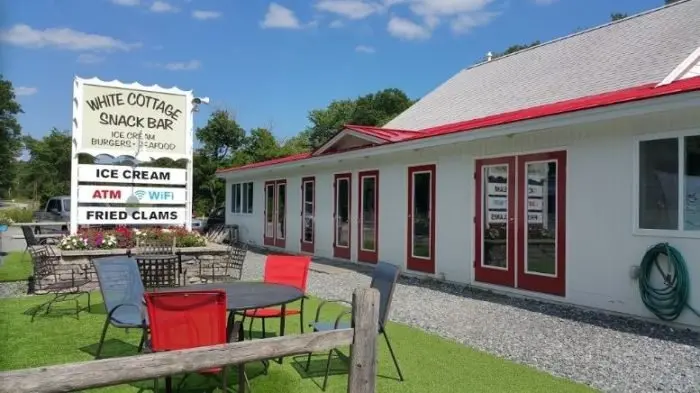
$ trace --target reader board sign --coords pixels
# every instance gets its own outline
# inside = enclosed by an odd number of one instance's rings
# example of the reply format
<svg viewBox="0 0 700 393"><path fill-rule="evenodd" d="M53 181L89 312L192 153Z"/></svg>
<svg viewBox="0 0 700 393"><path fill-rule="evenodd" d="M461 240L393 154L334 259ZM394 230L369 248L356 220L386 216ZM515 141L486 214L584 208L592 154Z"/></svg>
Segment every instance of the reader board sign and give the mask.
<svg viewBox="0 0 700 393"><path fill-rule="evenodd" d="M168 89L155 86L143 86L139 84L125 84L117 82L107 82L96 79L80 80L75 95L81 110L77 118L81 131L78 143L80 152L102 152L113 156L126 155L134 156L138 153L153 156L187 157L187 143L189 115L188 106L191 101L191 92L180 90L176 88Z"/></svg>
<svg viewBox="0 0 700 393"><path fill-rule="evenodd" d="M95 225L100 224L115 225L122 225L142 224L149 225L182 225L185 221L186 213L186 209L181 207L145 207L137 209L132 208L128 209L124 207L111 207L81 206L78 210L78 215L77 219L79 225Z"/></svg>
<svg viewBox="0 0 700 393"><path fill-rule="evenodd" d="M143 187L92 185L79 185L78 198L79 203L130 203L137 201L141 204L163 204L184 205L187 201L187 196L186 189L182 188Z"/></svg>
<svg viewBox="0 0 700 393"><path fill-rule="evenodd" d="M78 166L78 178L80 182L121 183L150 184L186 185L187 181L186 169L172 168L138 167L109 165L102 165L82 164Z"/></svg>

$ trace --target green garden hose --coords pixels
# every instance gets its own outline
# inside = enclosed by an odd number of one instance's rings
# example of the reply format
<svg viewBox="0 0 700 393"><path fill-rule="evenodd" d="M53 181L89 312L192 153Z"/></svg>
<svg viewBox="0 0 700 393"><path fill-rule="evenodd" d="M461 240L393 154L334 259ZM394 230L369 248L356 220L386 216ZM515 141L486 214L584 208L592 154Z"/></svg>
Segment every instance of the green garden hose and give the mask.
<svg viewBox="0 0 700 393"><path fill-rule="evenodd" d="M640 264L639 287L642 299L646 307L661 320L672 321L678 318L686 307L700 318L700 314L688 304L690 289L690 279L685 261L681 253L667 243L659 243L646 252ZM665 288L652 287L651 278L655 269L663 278ZM669 268L668 272L664 271L660 265L657 258L662 255L667 256Z"/></svg>

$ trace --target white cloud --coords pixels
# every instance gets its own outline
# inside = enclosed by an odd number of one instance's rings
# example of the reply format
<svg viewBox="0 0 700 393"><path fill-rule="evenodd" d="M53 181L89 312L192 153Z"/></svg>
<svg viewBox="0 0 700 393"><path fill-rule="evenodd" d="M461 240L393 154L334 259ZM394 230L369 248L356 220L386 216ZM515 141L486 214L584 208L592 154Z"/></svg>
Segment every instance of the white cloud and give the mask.
<svg viewBox="0 0 700 393"><path fill-rule="evenodd" d="M350 19L363 19L373 14L381 11L384 7L379 4L367 2L360 0L321 0L316 3L315 8L319 10L343 16Z"/></svg>
<svg viewBox="0 0 700 393"><path fill-rule="evenodd" d="M163 1L158 0L154 2L153 2L149 10L156 13L160 13L175 12L180 11L175 7L168 3Z"/></svg>
<svg viewBox="0 0 700 393"><path fill-rule="evenodd" d="M429 38L431 35L431 30L427 27L422 26L402 17L392 16L388 24L387 29L390 34L395 37L407 40L423 40Z"/></svg>
<svg viewBox="0 0 700 393"><path fill-rule="evenodd" d="M192 15L195 19L202 20L214 19L218 18L222 16L222 12L213 11L197 10L192 11Z"/></svg>
<svg viewBox="0 0 700 393"><path fill-rule="evenodd" d="M362 45L358 45L355 49L356 52L361 53L371 54L376 53L376 49L374 47Z"/></svg>
<svg viewBox="0 0 700 393"><path fill-rule="evenodd" d="M195 70L201 67L201 62L198 60L192 60L185 62L174 62L163 64L161 67L171 71L190 71Z"/></svg>
<svg viewBox="0 0 700 393"><path fill-rule="evenodd" d="M483 9L494 0L412 0L411 3L410 8L416 15L427 16L425 15L448 16L478 11Z"/></svg>
<svg viewBox="0 0 700 393"><path fill-rule="evenodd" d="M297 29L301 27L300 22L292 10L273 2L269 4L268 10L263 21L261 23L262 28L276 28Z"/></svg>
<svg viewBox="0 0 700 393"><path fill-rule="evenodd" d="M344 26L344 22L341 20L333 20L329 25L330 28L340 28Z"/></svg>
<svg viewBox="0 0 700 393"><path fill-rule="evenodd" d="M15 95L18 96L30 96L35 94L38 92L38 88L34 87L30 87L18 86L18 87L14 89Z"/></svg>
<svg viewBox="0 0 700 393"><path fill-rule="evenodd" d="M498 15L498 13L492 12L480 12L476 13L463 14L458 16L451 21L451 27L453 32L458 33L463 33L468 31L476 27L488 24L492 20Z"/></svg>
<svg viewBox="0 0 700 393"><path fill-rule="evenodd" d="M95 64L103 62L105 59L105 57L96 55L94 54L86 53L84 54L80 54L77 59L78 64L79 63L86 64Z"/></svg>
<svg viewBox="0 0 700 393"><path fill-rule="evenodd" d="M124 6L136 6L140 5L140 0L110 0L112 3L117 5Z"/></svg>
<svg viewBox="0 0 700 393"><path fill-rule="evenodd" d="M50 47L59 49L81 51L91 50L98 51L129 51L142 45L139 43L127 43L112 37L107 36L76 31L69 28L48 28L43 30L35 29L30 26L23 24L17 24L8 30L0 31L0 42L22 47L37 48Z"/></svg>

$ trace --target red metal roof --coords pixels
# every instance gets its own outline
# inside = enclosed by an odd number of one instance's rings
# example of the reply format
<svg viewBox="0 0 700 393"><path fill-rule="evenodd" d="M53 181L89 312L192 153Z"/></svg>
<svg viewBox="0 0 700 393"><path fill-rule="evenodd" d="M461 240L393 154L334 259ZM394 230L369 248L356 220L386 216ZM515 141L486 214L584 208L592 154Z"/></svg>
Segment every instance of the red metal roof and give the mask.
<svg viewBox="0 0 700 393"><path fill-rule="evenodd" d="M347 125L346 128L371 135L388 141L385 145L455 133L476 131L484 128L579 111L681 93L700 90L700 76L697 76L657 87L657 82L626 89L538 106L462 122L449 124L416 131L388 129L377 127ZM217 173L229 172L288 163L303 160L311 157L311 153L303 153L277 159L230 168L220 169Z"/></svg>

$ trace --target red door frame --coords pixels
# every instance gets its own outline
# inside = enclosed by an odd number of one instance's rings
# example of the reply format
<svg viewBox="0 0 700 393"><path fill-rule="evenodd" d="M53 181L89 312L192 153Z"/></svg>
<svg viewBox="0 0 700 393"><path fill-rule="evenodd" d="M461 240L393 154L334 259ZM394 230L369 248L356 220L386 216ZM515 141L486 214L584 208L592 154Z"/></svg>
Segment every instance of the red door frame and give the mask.
<svg viewBox="0 0 700 393"><path fill-rule="evenodd" d="M436 212L435 208L436 204L435 200L436 192L436 165L433 164L408 167L408 203L407 226L407 269L430 274L435 274L435 230ZM431 176L430 186L431 184L430 197L430 211L429 216L430 222L429 227L430 233L429 243L430 258L424 258L413 256L413 193L413 182L415 174L429 172Z"/></svg>
<svg viewBox="0 0 700 393"><path fill-rule="evenodd" d="M263 241L264 245L282 248L286 248L286 220L287 216L286 211L286 207L288 202L286 180L280 180L266 181L264 184L264 201L265 205L264 214L264 232ZM278 200L279 188L280 184L285 186L285 210L284 214L285 218L284 227L284 238L279 238L277 231L279 211ZM268 190L270 186L272 187L273 197L272 227L272 231L268 231L267 223L268 205Z"/></svg>
<svg viewBox="0 0 700 393"><path fill-rule="evenodd" d="M264 232L264 245L269 246L274 246L275 233L276 223L276 192L275 181L266 181L264 184L264 216L263 214L264 226L263 228ZM268 223L267 219L269 206L268 203L268 199L269 195L268 190L271 186L272 190L272 229L268 231Z"/></svg>
<svg viewBox="0 0 700 393"><path fill-rule="evenodd" d="M515 287L515 235L516 197L515 193L516 163L515 156L476 160L475 171L475 219L475 257L474 264L476 281L512 287ZM508 206L506 234L506 261L507 265L505 269L486 265L483 264L484 250L484 241L483 237L484 227L485 198L484 185L484 168L492 166L500 166L506 164L508 168L507 181L507 190Z"/></svg>
<svg viewBox="0 0 700 393"><path fill-rule="evenodd" d="M517 258L518 262L518 288L561 296L565 296L566 290L566 211L567 151L562 151L524 155L518 156L518 191L524 195L519 201L517 210L518 234ZM556 208L555 212L556 218L555 239L556 243L556 272L554 276L537 273L528 273L525 267L527 242L527 189L527 163L543 161L554 161L556 165Z"/></svg>
<svg viewBox="0 0 700 393"><path fill-rule="evenodd" d="M287 219L288 193L286 180L277 180L275 186L275 234L274 245L279 248L286 248L286 239L287 233L286 229ZM280 239L277 229L278 229L279 207L279 190L282 185L284 186L284 210L283 215L284 219L283 228L282 232L284 237Z"/></svg>
<svg viewBox="0 0 700 393"><path fill-rule="evenodd" d="M352 231L352 173L342 173L334 175L334 181L333 185L334 191L334 199L333 205L334 207L333 220L334 242L333 240L334 257L336 258L351 259ZM337 185L340 180L347 180L348 184L348 246L346 247L337 245L338 231L337 223L338 205L338 189Z"/></svg>
<svg viewBox="0 0 700 393"><path fill-rule="evenodd" d="M378 234L379 220L379 170L369 170L367 171L362 171L358 173L358 225L357 236L358 240L357 243L358 261L372 263L377 263L378 259L379 233ZM363 217L364 208L363 204L364 200L363 196L364 178L374 178L374 250L363 250L364 240L364 215Z"/></svg>
<svg viewBox="0 0 700 393"><path fill-rule="evenodd" d="M305 177L301 179L301 229L300 248L302 252L311 253L315 253L315 199L315 179L314 175L309 177ZM305 241L305 227L304 222L306 199L305 185L310 182L312 186L312 199L311 203L312 207L311 216L312 214L311 237L311 242Z"/></svg>

